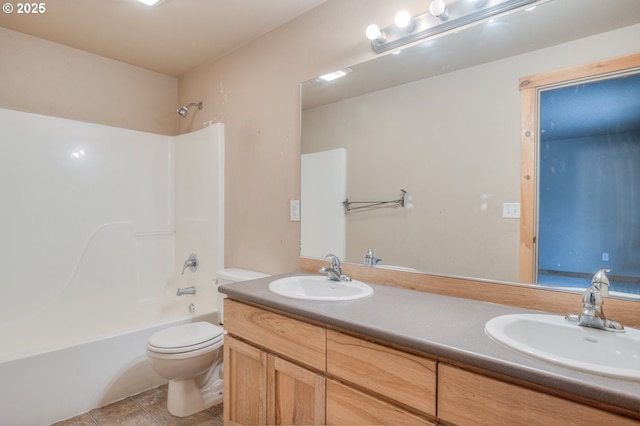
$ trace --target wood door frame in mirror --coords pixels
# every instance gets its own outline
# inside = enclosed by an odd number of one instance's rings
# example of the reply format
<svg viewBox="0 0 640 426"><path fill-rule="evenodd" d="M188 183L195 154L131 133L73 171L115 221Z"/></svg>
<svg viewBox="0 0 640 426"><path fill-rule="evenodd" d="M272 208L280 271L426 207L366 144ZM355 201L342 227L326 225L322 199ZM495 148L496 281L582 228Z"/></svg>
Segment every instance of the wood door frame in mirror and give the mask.
<svg viewBox="0 0 640 426"><path fill-rule="evenodd" d="M541 89L548 87L567 84L590 78L628 71L634 69L640 69L640 53L624 56L521 78L519 84L521 95L521 200L519 274L521 283L534 283L536 263L536 252L535 248L537 224L536 214L537 162L538 134L538 94Z"/></svg>

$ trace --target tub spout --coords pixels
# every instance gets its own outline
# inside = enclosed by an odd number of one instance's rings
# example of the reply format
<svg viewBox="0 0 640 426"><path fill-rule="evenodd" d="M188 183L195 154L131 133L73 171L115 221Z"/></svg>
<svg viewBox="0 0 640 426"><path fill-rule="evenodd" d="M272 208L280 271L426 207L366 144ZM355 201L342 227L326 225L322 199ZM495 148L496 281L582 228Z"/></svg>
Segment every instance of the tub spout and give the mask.
<svg viewBox="0 0 640 426"><path fill-rule="evenodd" d="M178 288L176 294L177 296L181 296L187 294L196 294L196 290L195 286L191 286L191 287L182 288Z"/></svg>

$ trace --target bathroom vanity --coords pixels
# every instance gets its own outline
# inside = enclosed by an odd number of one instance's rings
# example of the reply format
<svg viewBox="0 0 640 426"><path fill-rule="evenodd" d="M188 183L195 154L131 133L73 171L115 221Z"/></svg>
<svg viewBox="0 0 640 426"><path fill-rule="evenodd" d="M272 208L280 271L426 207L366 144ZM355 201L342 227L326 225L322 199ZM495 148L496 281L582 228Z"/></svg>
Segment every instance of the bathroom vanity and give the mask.
<svg viewBox="0 0 640 426"><path fill-rule="evenodd" d="M283 297L269 291L268 286L275 277L221 286L219 291L225 294L225 370L225 424L442 424L461 425L480 424L531 425L640 424L640 382L597 375L563 367L514 352L492 341L484 332L484 324L491 318L506 314L539 312L508 306L372 284L374 294L360 300L339 302L306 301Z"/></svg>

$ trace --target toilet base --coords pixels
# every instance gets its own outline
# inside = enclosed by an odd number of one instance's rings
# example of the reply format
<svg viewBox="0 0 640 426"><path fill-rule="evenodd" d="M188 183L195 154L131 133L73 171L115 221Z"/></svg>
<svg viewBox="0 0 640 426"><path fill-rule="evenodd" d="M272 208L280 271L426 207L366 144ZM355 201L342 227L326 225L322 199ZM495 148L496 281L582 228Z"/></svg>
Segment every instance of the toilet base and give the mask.
<svg viewBox="0 0 640 426"><path fill-rule="evenodd" d="M191 379L183 380L170 380L168 385L167 408L170 414L179 417L186 417L209 408L223 401L222 385L219 391L212 390L213 392L205 392L203 397L203 390L197 386L195 380Z"/></svg>

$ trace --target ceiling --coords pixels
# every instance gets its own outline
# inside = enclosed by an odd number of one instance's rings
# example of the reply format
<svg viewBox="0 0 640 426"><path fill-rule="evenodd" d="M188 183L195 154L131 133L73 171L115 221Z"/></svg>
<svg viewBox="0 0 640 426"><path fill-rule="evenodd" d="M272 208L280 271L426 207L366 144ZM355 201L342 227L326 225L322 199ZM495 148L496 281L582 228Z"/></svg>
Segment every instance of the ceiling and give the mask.
<svg viewBox="0 0 640 426"><path fill-rule="evenodd" d="M327 0L165 0L152 8L135 0L46 0L44 14L18 14L15 2L12 13L0 13L0 26L164 74L177 77L209 61L214 60L278 27L325 2Z"/></svg>

